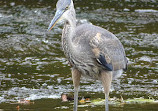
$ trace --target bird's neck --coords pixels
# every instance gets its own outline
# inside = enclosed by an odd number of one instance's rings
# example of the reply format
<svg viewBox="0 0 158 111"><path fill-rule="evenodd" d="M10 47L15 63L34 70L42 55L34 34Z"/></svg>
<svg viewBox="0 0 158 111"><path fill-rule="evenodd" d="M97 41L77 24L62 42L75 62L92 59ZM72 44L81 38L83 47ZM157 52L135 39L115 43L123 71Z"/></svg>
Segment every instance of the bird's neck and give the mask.
<svg viewBox="0 0 158 111"><path fill-rule="evenodd" d="M75 47L72 41L73 38L75 34L76 24L76 18L75 21L69 21L65 22L64 28L62 34L62 46L65 54L70 61L69 57L70 59L71 55L74 51L74 47Z"/></svg>
<svg viewBox="0 0 158 111"><path fill-rule="evenodd" d="M76 24L76 14L74 8L73 9L72 7L71 12L69 12L69 16L70 15L65 23L62 34L62 46L65 54L70 61L69 57L70 58L73 54L74 51L75 53L75 46L73 42L72 41L73 38L75 34Z"/></svg>

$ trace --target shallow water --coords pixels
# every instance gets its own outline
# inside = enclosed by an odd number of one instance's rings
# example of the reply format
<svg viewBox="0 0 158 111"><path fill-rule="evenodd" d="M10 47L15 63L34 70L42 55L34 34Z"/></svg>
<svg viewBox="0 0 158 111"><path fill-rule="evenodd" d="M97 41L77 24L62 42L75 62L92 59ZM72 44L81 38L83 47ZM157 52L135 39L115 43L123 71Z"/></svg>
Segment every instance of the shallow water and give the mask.
<svg viewBox="0 0 158 111"><path fill-rule="evenodd" d="M61 103L60 97L62 93L73 93L73 88L72 84L70 68L61 48L61 39L62 23L57 24L51 32L47 32L48 26L55 13L55 7L56 1L50 0L38 0L29 2L24 0L11 0L13 1L2 0L0 3L0 110L8 111L16 110L17 102L21 99L31 100L35 102L35 104L27 105L20 105L21 110L27 110L34 111L38 110L43 111L50 111L48 110L59 111L61 110L66 111L72 110L72 102ZM124 99L141 97L146 98L150 97L158 101L158 25L158 13L157 2L153 0L139 1L140 2L127 0L120 2L109 0L87 0L83 2L82 0L75 0L75 5L77 16L77 20L82 23L91 23L105 28L115 34L120 40L124 46L129 61L128 69L121 77L121 78L113 82L112 92L110 93L110 97L118 97L122 96ZM87 80L83 79L81 82L81 87L79 95L82 96L89 95L91 99L104 98L103 89L99 81ZM154 111L158 110L158 104L145 104L141 105L133 104L129 105L118 106L110 105L110 110L120 111L124 110L127 111L138 111L142 110L147 111ZM94 110L99 111L104 109L104 106L95 106L89 107L79 108L79 110L85 110L89 111Z"/></svg>

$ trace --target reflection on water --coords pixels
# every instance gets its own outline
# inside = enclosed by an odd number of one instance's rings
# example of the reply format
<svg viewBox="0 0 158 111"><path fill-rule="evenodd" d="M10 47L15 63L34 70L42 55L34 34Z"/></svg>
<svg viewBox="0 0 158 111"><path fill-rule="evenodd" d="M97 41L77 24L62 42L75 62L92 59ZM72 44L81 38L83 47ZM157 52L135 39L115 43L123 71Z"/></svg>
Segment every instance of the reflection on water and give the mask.
<svg viewBox="0 0 158 111"><path fill-rule="evenodd" d="M2 0L0 6L0 106L6 103L15 102L21 99L25 99L34 100L44 98L52 98L58 100L56 104L60 104L59 99L61 94L64 92L73 92L72 80L71 79L70 68L67 64L66 59L62 52L60 42L62 26L61 24L56 25L52 31L48 33L47 30L49 23L54 14L56 1L48 0L41 0L32 2L20 1L16 0L9 2L6 0ZM146 98L151 97L158 100L158 50L158 14L157 3L153 0L142 1L137 2L127 0L117 3L117 1L109 0L101 0L97 1L93 0L87 0L83 2L79 0L75 1L75 2L78 21L91 23L107 29L115 34L121 41L124 45L129 62L129 68L127 72L125 72L121 78L113 82L113 87L110 96L120 97L121 94L125 99L129 98L142 97ZM102 88L99 81L83 80L81 82L81 95L87 93L95 98L103 98ZM60 106L56 105L56 110L60 110ZM0 109L5 109L6 105L4 107L0 107Z"/></svg>

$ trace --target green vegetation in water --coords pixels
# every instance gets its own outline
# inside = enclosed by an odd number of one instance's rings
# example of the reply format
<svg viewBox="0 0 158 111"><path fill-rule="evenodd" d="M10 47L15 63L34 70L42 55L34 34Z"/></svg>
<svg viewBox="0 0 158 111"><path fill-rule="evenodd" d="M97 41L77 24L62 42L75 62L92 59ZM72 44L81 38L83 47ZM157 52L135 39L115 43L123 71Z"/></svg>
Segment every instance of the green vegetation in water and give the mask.
<svg viewBox="0 0 158 111"><path fill-rule="evenodd" d="M119 106L126 104L147 104L145 103L152 104L158 104L158 100L154 100L153 98L146 99L142 97L138 98L131 99L123 100L122 96L121 99L115 97L113 98L109 98L109 104ZM105 105L105 99L103 99L97 98L99 99L95 99L91 101L87 100L89 101L87 101L83 99L82 99L79 101L80 103L79 107L93 106L96 105L94 106L101 105Z"/></svg>

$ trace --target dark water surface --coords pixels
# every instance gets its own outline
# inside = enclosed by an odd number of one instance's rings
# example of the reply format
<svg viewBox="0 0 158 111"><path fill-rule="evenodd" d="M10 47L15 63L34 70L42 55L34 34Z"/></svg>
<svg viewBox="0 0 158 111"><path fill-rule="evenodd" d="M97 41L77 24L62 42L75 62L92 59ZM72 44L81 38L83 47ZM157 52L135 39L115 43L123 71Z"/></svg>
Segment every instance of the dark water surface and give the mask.
<svg viewBox="0 0 158 111"><path fill-rule="evenodd" d="M49 24L55 13L55 5L57 0L1 0L0 3L0 111L16 111L17 102L22 99L30 100L34 101L34 104L20 106L20 110L41 111L68 111L72 110L72 102L61 102L60 97L62 93L72 93L73 91L70 68L61 48L61 39L62 23L57 24L52 31L48 33L47 30ZM77 20L83 23L91 23L105 28L115 34L120 40L124 46L129 62L128 71L124 72L121 78L113 82L112 92L110 93L110 97L118 97L122 96L125 99L131 98L131 99L140 97L147 98L151 98L158 100L158 0L123 0L121 3L116 0L75 0L75 5L77 16ZM79 95L81 96L90 95L91 99L104 98L103 89L99 81L85 80L81 80L81 89ZM129 104L120 106L110 105L110 111L158 111L158 104ZM95 106L91 107L79 108L79 111L103 111L105 106Z"/></svg>

